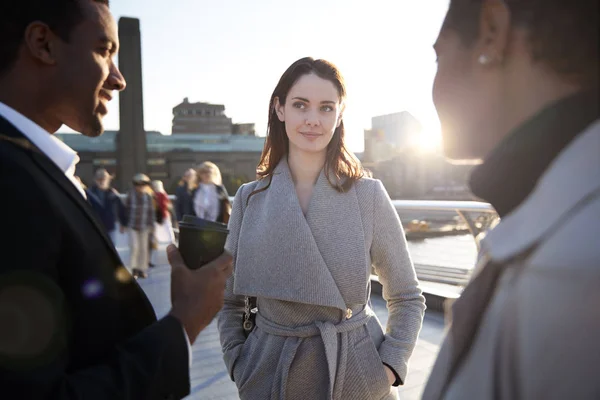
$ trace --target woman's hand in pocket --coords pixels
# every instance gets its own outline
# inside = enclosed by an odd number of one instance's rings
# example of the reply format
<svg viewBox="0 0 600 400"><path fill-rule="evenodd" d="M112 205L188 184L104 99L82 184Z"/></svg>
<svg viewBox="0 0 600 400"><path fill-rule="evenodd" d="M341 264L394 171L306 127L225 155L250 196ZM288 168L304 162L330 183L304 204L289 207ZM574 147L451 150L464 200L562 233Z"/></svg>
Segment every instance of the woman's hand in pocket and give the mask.
<svg viewBox="0 0 600 400"><path fill-rule="evenodd" d="M390 384L391 387L395 382L396 380L396 377L394 373L388 366L384 364L384 368L386 372L389 384Z"/></svg>

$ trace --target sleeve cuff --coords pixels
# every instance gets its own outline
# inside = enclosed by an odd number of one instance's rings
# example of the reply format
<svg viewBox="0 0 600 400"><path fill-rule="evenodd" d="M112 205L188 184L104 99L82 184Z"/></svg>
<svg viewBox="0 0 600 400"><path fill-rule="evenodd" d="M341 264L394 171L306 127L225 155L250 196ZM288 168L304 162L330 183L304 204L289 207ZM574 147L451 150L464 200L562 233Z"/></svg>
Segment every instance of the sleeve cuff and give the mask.
<svg viewBox="0 0 600 400"><path fill-rule="evenodd" d="M407 351L392 345L390 343L386 343L387 337L379 348L379 354L383 364L387 365L394 373L397 379L392 386L397 386L404 385L407 373L408 366L407 359Z"/></svg>
<svg viewBox="0 0 600 400"><path fill-rule="evenodd" d="M181 325L186 341L188 350L188 354L189 366L191 369L192 363L193 359L192 361L193 356L192 347L189 337L183 325Z"/></svg>
<svg viewBox="0 0 600 400"><path fill-rule="evenodd" d="M393 367L388 364L384 362L383 364L389 368L393 373L396 379L392 386L396 387L402 385L403 385L403 383L398 374Z"/></svg>

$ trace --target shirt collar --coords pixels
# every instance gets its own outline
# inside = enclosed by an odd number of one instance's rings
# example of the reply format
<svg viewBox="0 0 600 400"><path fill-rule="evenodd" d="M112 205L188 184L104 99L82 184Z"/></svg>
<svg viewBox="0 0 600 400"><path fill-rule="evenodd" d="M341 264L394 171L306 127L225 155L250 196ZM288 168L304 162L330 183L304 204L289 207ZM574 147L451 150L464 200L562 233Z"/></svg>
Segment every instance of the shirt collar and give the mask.
<svg viewBox="0 0 600 400"><path fill-rule="evenodd" d="M484 163L473 171L470 181L470 187L475 195L491 203L502 217L512 212L531 194L543 173L562 150L568 146L584 129L600 116L598 94L595 90L576 94L563 99L546 108L516 129L496 148Z"/></svg>
<svg viewBox="0 0 600 400"><path fill-rule="evenodd" d="M31 120L12 108L1 102L0 103L0 115L13 125L42 152L56 164L64 174L73 175L77 164L80 160L76 152L55 136L47 131Z"/></svg>

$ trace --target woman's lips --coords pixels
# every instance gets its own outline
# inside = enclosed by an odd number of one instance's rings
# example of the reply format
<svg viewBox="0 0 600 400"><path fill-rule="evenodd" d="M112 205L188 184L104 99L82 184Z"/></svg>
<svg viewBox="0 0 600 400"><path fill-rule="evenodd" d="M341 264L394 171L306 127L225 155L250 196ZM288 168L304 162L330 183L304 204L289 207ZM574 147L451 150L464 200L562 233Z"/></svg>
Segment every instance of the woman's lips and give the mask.
<svg viewBox="0 0 600 400"><path fill-rule="evenodd" d="M305 137L305 138L310 139L315 139L321 136L322 136L322 134L313 132L301 132L299 133Z"/></svg>

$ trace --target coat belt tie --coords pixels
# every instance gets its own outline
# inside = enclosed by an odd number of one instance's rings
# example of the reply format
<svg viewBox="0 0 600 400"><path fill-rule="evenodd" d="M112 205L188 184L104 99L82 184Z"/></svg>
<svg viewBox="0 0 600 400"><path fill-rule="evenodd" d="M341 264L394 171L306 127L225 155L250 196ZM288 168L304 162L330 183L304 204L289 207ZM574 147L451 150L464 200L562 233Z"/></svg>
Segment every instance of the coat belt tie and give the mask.
<svg viewBox="0 0 600 400"><path fill-rule="evenodd" d="M278 399L285 399L285 390L289 370L294 359L298 348L305 338L317 336L321 336L324 345L329 375L329 399L339 399L342 393L347 357L349 349L348 342L348 333L367 324L373 313L370 308L366 307L355 315L337 324L330 322L317 321L313 324L299 327L289 327L280 325L263 317L259 312L256 317L256 326L272 335L287 337L294 337L300 339L294 342L285 344L282 353L282 358L279 363L275 374L276 378L271 398ZM338 354L338 334L341 334L341 354Z"/></svg>

